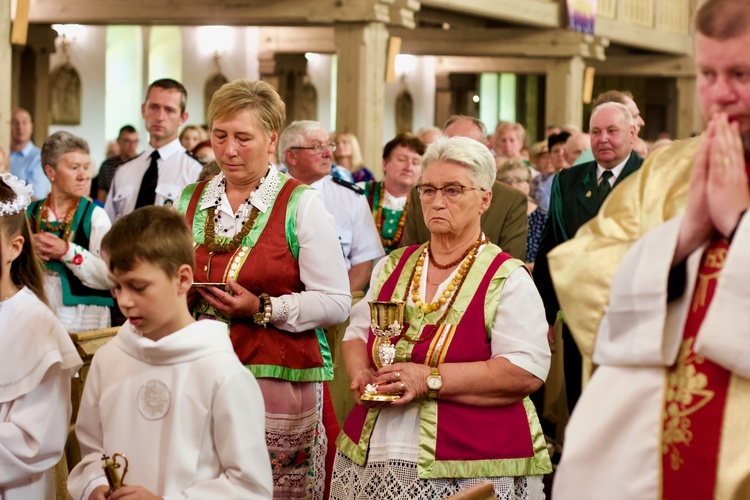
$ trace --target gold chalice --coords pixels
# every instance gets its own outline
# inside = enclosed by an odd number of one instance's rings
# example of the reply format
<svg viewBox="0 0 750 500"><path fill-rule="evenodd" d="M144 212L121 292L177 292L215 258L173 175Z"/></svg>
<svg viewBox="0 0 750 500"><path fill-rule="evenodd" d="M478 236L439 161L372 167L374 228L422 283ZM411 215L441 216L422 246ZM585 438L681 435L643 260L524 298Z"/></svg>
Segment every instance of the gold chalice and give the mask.
<svg viewBox="0 0 750 500"><path fill-rule="evenodd" d="M391 342L391 338L401 335L403 328L404 302L400 301L369 301L371 316L371 327L373 334L377 337L375 341L379 367L391 365L395 357L396 348ZM368 401L394 401L400 398L400 394L378 394L376 384L368 384L360 399Z"/></svg>
<svg viewBox="0 0 750 500"><path fill-rule="evenodd" d="M103 468L105 472L105 475L110 487L109 491L107 493L107 497L116 490L123 486L124 482L124 478L128 470L128 461L125 455L116 452L111 458L105 454L101 457L104 462ZM117 469L123 466L117 461L118 457L122 458L124 462L124 468L121 475Z"/></svg>

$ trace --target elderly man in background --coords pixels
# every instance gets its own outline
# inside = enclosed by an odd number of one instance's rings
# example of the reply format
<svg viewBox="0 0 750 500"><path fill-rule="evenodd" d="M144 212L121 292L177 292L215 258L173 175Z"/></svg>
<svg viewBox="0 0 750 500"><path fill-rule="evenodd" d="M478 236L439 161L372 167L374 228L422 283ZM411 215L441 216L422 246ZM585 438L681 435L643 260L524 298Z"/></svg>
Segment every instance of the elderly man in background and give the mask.
<svg viewBox="0 0 750 500"><path fill-rule="evenodd" d="M524 194L510 187L495 181L492 187L492 198L489 208L482 214L481 221L482 229L489 240L514 257L524 260L526 253L526 242L528 229L527 208L527 201ZM418 197L413 189L407 208L407 214L401 246L420 244L429 240L430 233L425 223L421 205ZM474 117L459 115L455 115L448 120L444 128L445 137L463 136L473 139L489 147L486 128L482 121Z"/></svg>
<svg viewBox="0 0 750 500"><path fill-rule="evenodd" d="M385 253L367 202L359 187L331 178L332 150L336 146L330 143L328 134L319 122L304 120L291 123L279 137L279 157L285 164L290 175L300 181L311 186L322 193L326 209L334 216L352 291L362 291L367 284L373 268L373 261L382 257Z"/></svg>
<svg viewBox="0 0 750 500"><path fill-rule="evenodd" d="M33 122L30 114L26 109L18 108L13 111L11 121L11 138L10 173L29 184L33 186L33 197L37 199L45 198L50 190L50 182L44 172L41 162L41 151L39 147L35 146L31 140L33 132Z"/></svg>
<svg viewBox="0 0 750 500"><path fill-rule="evenodd" d="M577 160L586 150L590 150L591 146L591 139L590 134L581 132L572 134L566 141L564 149L565 159L568 164L575 165Z"/></svg>
<svg viewBox="0 0 750 500"><path fill-rule="evenodd" d="M552 187L549 215L537 256L535 268L535 280L545 305L547 320L551 328L555 323L560 309L550 276L547 260L547 253L560 244L573 237L580 226L595 216L605 198L616 185L639 168L642 161L633 150L633 144L636 137L632 116L624 105L617 103L605 103L594 109L590 121L592 148L595 160L560 172L555 177ZM581 392L582 380L582 361L580 353L568 329L562 328L563 358L568 408L572 411ZM596 261L589 261L589 265L597 267Z"/></svg>
<svg viewBox="0 0 750 500"><path fill-rule="evenodd" d="M550 255L550 262L562 305L583 351L599 366L583 394L566 434L566 444L555 485L555 500L692 498L699 499L744 499L750 497L747 402L750 398L747 327L750 322L750 251L750 192L747 173L750 156L750 84L742 71L750 66L750 3L746 0L706 0L696 12L695 46L696 84L708 130L702 136L658 149L638 173L616 190L595 219L581 229L576 237ZM597 269L574 261L584 253L589 261L607 262Z"/></svg>

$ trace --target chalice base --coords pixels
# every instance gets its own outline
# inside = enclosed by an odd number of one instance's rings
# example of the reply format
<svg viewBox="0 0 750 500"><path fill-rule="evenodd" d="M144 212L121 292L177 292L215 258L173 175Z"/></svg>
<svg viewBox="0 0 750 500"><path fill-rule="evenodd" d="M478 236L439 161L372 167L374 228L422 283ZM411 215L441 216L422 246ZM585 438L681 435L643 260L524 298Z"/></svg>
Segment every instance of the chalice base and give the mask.
<svg viewBox="0 0 750 500"><path fill-rule="evenodd" d="M397 394L383 394L375 393L373 394L365 393L360 396L360 399L364 401L379 402L390 402L398 400L401 396Z"/></svg>

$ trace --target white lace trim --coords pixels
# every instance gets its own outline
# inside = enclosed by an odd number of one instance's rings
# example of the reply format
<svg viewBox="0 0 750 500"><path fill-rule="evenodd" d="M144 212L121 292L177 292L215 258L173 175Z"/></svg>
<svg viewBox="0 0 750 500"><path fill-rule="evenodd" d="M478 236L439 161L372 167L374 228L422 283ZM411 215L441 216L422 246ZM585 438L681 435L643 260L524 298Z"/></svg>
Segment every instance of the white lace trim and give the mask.
<svg viewBox="0 0 750 500"><path fill-rule="evenodd" d="M544 500L542 476L503 477L452 479L418 479L417 463L403 460L390 460L382 462L369 463L364 467L360 467L338 451L336 457L332 474L330 499L335 500L368 499L375 498L388 500L433 499L444 498L476 484L488 480L494 484L496 496L501 500Z"/></svg>
<svg viewBox="0 0 750 500"><path fill-rule="evenodd" d="M274 324L281 324L286 323L289 317L290 311L290 306L286 298L282 297L271 297L272 305L272 315L271 322Z"/></svg>

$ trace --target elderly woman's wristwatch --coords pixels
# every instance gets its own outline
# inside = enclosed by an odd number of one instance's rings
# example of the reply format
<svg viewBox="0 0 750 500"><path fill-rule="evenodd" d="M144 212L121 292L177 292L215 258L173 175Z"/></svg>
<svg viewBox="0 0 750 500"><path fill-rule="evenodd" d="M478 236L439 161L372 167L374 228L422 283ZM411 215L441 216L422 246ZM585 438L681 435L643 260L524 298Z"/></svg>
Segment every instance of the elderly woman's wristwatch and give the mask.
<svg viewBox="0 0 750 500"><path fill-rule="evenodd" d="M431 374L427 377L426 382L428 389L428 398L435 399L437 398L438 392L443 386L443 381L437 367L431 367Z"/></svg>

